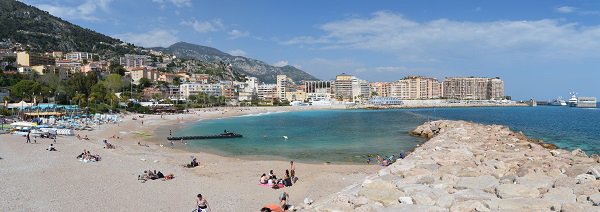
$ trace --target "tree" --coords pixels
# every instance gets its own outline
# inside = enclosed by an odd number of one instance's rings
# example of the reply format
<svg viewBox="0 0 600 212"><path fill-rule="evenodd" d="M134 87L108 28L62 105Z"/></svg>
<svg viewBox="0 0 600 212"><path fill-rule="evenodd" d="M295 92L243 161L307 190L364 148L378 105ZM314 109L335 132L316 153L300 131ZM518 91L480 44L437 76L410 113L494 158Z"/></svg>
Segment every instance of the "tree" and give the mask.
<svg viewBox="0 0 600 212"><path fill-rule="evenodd" d="M173 78L173 85L178 86L182 83L181 82L180 77L177 76Z"/></svg>
<svg viewBox="0 0 600 212"><path fill-rule="evenodd" d="M33 95L40 93L41 89L41 85L35 81L33 80L22 80L10 87L11 95L11 96L22 99L26 98L31 100Z"/></svg>
<svg viewBox="0 0 600 212"><path fill-rule="evenodd" d="M112 73L114 74L112 74L108 75L104 82L105 86L108 90L109 92L114 93L120 91L124 84L122 79L121 75Z"/></svg>
<svg viewBox="0 0 600 212"><path fill-rule="evenodd" d="M121 65L117 63L116 63L109 65L109 72L112 73L118 74L122 76L124 76L126 71L125 68Z"/></svg>
<svg viewBox="0 0 600 212"><path fill-rule="evenodd" d="M139 86L141 86L141 88L146 88L151 86L152 84L152 83L149 79L145 78L141 78L139 81Z"/></svg>

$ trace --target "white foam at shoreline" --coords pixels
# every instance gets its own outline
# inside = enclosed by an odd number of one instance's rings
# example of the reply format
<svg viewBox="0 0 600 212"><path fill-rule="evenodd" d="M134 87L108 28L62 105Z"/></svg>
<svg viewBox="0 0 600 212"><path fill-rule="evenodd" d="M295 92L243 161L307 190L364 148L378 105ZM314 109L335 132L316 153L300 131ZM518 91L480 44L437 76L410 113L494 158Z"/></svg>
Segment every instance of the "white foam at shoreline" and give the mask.
<svg viewBox="0 0 600 212"><path fill-rule="evenodd" d="M274 112L268 112L252 114L241 115L237 116L231 116L234 117L255 117L269 115L273 114L284 113L288 111L276 111Z"/></svg>

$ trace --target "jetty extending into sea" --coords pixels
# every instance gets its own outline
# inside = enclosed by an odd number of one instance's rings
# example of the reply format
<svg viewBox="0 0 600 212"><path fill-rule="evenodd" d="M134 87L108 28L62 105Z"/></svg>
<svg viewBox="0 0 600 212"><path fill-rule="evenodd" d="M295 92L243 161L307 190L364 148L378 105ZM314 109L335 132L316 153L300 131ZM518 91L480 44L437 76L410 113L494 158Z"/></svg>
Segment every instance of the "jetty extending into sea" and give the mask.
<svg viewBox="0 0 600 212"><path fill-rule="evenodd" d="M590 157L584 152L578 149L571 152L529 138L502 125L485 125L461 121L440 120L428 122L416 128L411 134L432 138L416 149L404 159L400 160L357 183L327 197L317 200L313 205L307 205L305 209L309 211L598 211L600 203L600 157L594 154Z"/></svg>

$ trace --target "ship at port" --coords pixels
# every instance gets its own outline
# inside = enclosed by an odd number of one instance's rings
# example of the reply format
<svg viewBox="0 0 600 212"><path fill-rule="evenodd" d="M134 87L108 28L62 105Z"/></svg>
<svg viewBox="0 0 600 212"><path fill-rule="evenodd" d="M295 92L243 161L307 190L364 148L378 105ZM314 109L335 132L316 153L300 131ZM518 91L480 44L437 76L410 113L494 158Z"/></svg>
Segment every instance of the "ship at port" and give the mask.
<svg viewBox="0 0 600 212"><path fill-rule="evenodd" d="M571 97L568 101L568 106L571 107L576 107L578 102L577 93L575 92L570 92Z"/></svg>
<svg viewBox="0 0 600 212"><path fill-rule="evenodd" d="M558 97L558 98L553 100L549 102L549 105L554 106L567 106L567 102L566 101L561 98L563 97Z"/></svg>

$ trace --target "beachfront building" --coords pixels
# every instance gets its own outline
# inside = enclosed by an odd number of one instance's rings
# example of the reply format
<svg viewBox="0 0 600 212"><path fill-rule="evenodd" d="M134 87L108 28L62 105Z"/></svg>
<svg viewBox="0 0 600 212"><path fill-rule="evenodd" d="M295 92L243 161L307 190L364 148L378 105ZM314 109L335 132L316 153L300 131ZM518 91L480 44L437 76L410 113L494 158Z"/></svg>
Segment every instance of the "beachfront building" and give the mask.
<svg viewBox="0 0 600 212"><path fill-rule="evenodd" d="M257 95L259 100L267 101L271 101L278 96L276 95L277 91L277 87L276 84L263 84L265 83L261 84L257 87Z"/></svg>
<svg viewBox="0 0 600 212"><path fill-rule="evenodd" d="M500 99L504 98L504 84L502 80L498 78L470 77L449 77L444 80L443 85L443 97L450 99L473 100L481 100Z"/></svg>
<svg viewBox="0 0 600 212"><path fill-rule="evenodd" d="M306 93L308 101L309 100L315 101L322 100L327 100L331 98L333 92L332 88L333 88L334 81L304 81L303 83L302 90Z"/></svg>
<svg viewBox="0 0 600 212"><path fill-rule="evenodd" d="M121 65L127 68L128 67L142 67L148 65L150 57L146 55L141 55L125 54L124 57L120 57L120 61L119 59L120 65Z"/></svg>
<svg viewBox="0 0 600 212"><path fill-rule="evenodd" d="M221 86L221 96L224 96L226 100L237 100L238 98L236 94L236 89L233 81L220 81L219 83Z"/></svg>
<svg viewBox="0 0 600 212"><path fill-rule="evenodd" d="M287 92L286 93L286 100L290 101L301 101L303 102L308 100L308 98L307 93L301 90L295 90L297 91Z"/></svg>
<svg viewBox="0 0 600 212"><path fill-rule="evenodd" d="M388 97L391 83L387 82L372 82L374 83L369 83L370 90L372 94L372 96Z"/></svg>
<svg viewBox="0 0 600 212"><path fill-rule="evenodd" d="M240 90L238 93L238 100L241 101L250 101L258 97L257 94L258 90L259 82L258 78L254 77L246 77L246 81L243 83L239 84L239 88Z"/></svg>
<svg viewBox="0 0 600 212"><path fill-rule="evenodd" d="M199 93L204 93L210 96L221 96L222 94L222 85L220 84L209 84L189 83L185 83L180 85L180 89L179 89L181 96L181 98L188 99L189 99L189 96L196 95L201 94Z"/></svg>
<svg viewBox="0 0 600 212"><path fill-rule="evenodd" d="M370 98L370 94L371 94L369 85L368 81L353 77L352 82L352 91L353 101L356 102L366 102Z"/></svg>
<svg viewBox="0 0 600 212"><path fill-rule="evenodd" d="M277 98L281 100L286 100L286 92L294 90L292 88L294 84L293 85L293 80L285 75L277 75L276 80L276 88Z"/></svg>
<svg viewBox="0 0 600 212"><path fill-rule="evenodd" d="M334 83L334 91L336 99L348 102L353 100L353 82L354 76L343 73L341 74L336 76L336 79Z"/></svg>
<svg viewBox="0 0 600 212"><path fill-rule="evenodd" d="M418 76L409 76L397 81L390 84L389 95L390 97L394 97L400 99L437 99L442 97L442 84L437 79L433 78Z"/></svg>
<svg viewBox="0 0 600 212"><path fill-rule="evenodd" d="M38 53L34 53L23 51L21 52L17 52L17 57L16 61L19 66L25 66L32 67L30 66L49 65L53 65L55 64L55 60L53 56L51 55L47 55Z"/></svg>

